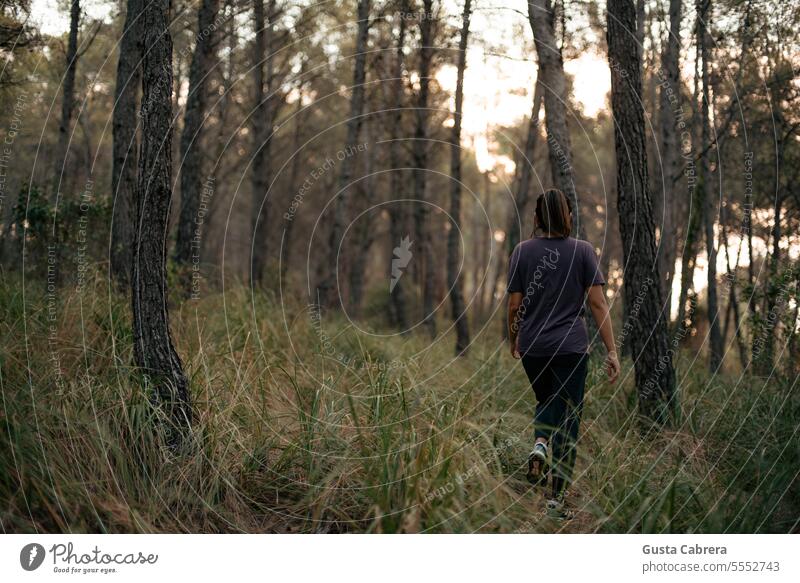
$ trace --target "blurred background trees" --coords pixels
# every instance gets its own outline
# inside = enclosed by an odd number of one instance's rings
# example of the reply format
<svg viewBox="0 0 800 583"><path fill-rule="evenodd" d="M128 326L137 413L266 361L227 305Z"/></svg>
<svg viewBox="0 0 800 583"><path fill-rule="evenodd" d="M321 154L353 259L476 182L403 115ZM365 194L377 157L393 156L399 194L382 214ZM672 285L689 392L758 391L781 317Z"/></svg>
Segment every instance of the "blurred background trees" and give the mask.
<svg viewBox="0 0 800 583"><path fill-rule="evenodd" d="M316 289L326 289L324 302L375 328L402 332L423 324L429 335L450 333L452 272L448 277L448 240L457 244L466 318L473 335L501 333L485 327L502 307L506 261L512 245L532 232L531 198L549 186L574 185L582 233L598 249L620 331L631 316L616 299L627 271L620 234L604 3L532 2L521 10L484 2L474 3L467 51L459 51L464 4L426 0L305 2L284 0L175 2L171 5L172 63L172 198L166 231L167 277L172 284L188 275L200 295L238 282L317 304ZM645 0L637 7L636 33L641 40L641 105L660 287L670 323L668 344L702 351L710 366L795 374L797 354L800 88L797 77L800 15L796 6L755 0L682 1ZM1 261L6 272L25 271L46 276L48 243L59 242L61 285L73 285L87 268L126 287L132 215L132 176L148 104L138 91L139 35L121 35L138 2L61 2L59 16L45 27L35 1L3 2L0 20L2 157ZM451 205L453 115L461 117L461 204ZM390 293L393 253L407 236L413 258ZM458 59L466 55L463 113L456 113ZM189 285L170 285L171 303L181 305Z"/></svg>

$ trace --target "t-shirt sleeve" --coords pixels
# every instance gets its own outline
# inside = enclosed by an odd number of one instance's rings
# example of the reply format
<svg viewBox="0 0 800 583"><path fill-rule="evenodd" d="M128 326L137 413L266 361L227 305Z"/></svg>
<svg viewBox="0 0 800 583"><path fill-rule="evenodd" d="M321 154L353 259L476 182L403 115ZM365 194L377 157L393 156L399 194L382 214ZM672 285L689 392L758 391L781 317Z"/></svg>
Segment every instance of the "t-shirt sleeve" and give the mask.
<svg viewBox="0 0 800 583"><path fill-rule="evenodd" d="M587 243L585 245L584 276L584 285L586 288L597 285L605 285L606 282L600 269L595 252L591 244Z"/></svg>
<svg viewBox="0 0 800 583"><path fill-rule="evenodd" d="M508 279L507 292L509 293L522 292L524 288L522 278L522 274L519 267L520 251L520 245L517 245L511 255L509 262Z"/></svg>

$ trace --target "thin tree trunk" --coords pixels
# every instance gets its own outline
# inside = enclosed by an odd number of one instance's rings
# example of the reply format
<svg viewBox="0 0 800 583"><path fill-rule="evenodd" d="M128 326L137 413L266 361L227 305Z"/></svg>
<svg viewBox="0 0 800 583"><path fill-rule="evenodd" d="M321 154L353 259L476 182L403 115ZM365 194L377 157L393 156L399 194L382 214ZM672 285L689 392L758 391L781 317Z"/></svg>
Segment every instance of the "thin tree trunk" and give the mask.
<svg viewBox="0 0 800 583"><path fill-rule="evenodd" d="M428 157L428 145L427 141L429 113L430 74L434 48L432 44L433 22L433 0L423 0L423 13L420 20L421 39L419 73L420 85L415 112L416 124L412 149L414 164L413 180L416 203L414 215L415 230L422 261L420 269L423 299L423 322L431 338L436 337L436 323L434 310L435 268L429 230L429 210L426 196Z"/></svg>
<svg viewBox="0 0 800 583"><path fill-rule="evenodd" d="M447 241L447 274L451 305L452 317L456 331L456 339L455 352L457 356L466 354L470 343L469 328L463 294L463 283L460 266L459 242L462 238L461 221L461 134L464 74L466 66L466 54L471 14L471 0L465 0L461 33L460 35L455 98L454 120L451 137L450 215L452 222Z"/></svg>
<svg viewBox="0 0 800 583"><path fill-rule="evenodd" d="M407 204L402 202L405 197L402 191L404 183L402 173L398 170L401 166L400 137L404 89L403 84L403 68L406 31L406 18L400 18L399 29L395 54L394 71L392 82L392 102L390 106L389 125L389 134L390 195L396 201L389 205L390 232L392 248L399 248L404 237L409 235L404 231L407 227ZM390 301L394 324L403 332L408 331L408 312L406 296L406 281L402 277L394 278L390 270ZM408 5L405 0L401 5L402 12L408 12Z"/></svg>
<svg viewBox="0 0 800 583"><path fill-rule="evenodd" d="M573 233L583 238L584 230L578 202L573 173L571 146L566 114L566 84L561 51L555 40L554 15L550 0L528 0L528 17L533 34L539 63L539 72L545 87L544 100L546 116L545 121L551 170L554 185L572 200L573 210Z"/></svg>
<svg viewBox="0 0 800 583"><path fill-rule="evenodd" d="M534 160L539 137L539 117L544 93L541 78L541 68L539 68L535 85L532 109L528 126L526 140L522 154L518 160L519 176L514 204L508 217L507 238L507 254L510 256L516 246L522 239L522 228L527 207L531 199L531 181L534 170Z"/></svg>
<svg viewBox="0 0 800 583"><path fill-rule="evenodd" d="M300 153L302 129L302 81L298 87L298 96L294 120L294 128L292 152L292 159L290 171L289 186L290 197L293 199L297 194L298 188L298 180L300 161L301 158ZM293 232L295 219L296 217L287 213L284 222L284 233L281 251L281 264L280 269L281 287L285 286L290 257ZM302 67L299 76L302 80L303 72ZM291 206L292 202L290 199L287 209Z"/></svg>
<svg viewBox="0 0 800 583"><path fill-rule="evenodd" d="M375 239L376 230L374 225L369 223L368 215L364 215L353 226L354 244L351 250L352 264L349 276L350 287L349 310L351 317L360 318L366 274L366 265L370 249ZM373 173L375 152L371 121L366 121L364 132L368 150L366 154L365 169L365 175L358 183L356 187L358 201L357 206L357 212L362 212L371 207L373 198Z"/></svg>
<svg viewBox="0 0 800 583"><path fill-rule="evenodd" d="M722 237L725 250L729 295L729 303L728 310L726 314L726 324L725 329L722 334L724 340L727 341L729 328L728 319L728 314L733 316L734 335L736 342L742 367L746 366L748 362L746 348L741 328L741 317L738 303L736 287L738 270L741 256L742 242L740 241L735 263L732 268L730 261L730 253L728 241L728 212L725 206L722 210L724 219L721 222Z"/></svg>
<svg viewBox="0 0 800 583"><path fill-rule="evenodd" d="M170 423L167 428L167 441L174 445L179 442L181 432L191 424L192 414L188 383L179 357L172 343L167 306L166 269L166 235L172 192L171 144L172 140L172 42L168 25L170 21L170 0L150 0L144 4L142 30L143 46L148 47L143 56L142 99L147 106L142 108L142 139L137 188L137 212L131 288L135 363L145 374L147 383L154 393L154 400L162 409Z"/></svg>
<svg viewBox="0 0 800 583"><path fill-rule="evenodd" d="M272 159L271 146L275 112L273 90L274 62L273 48L275 0L269 0L265 15L264 0L254 0L254 24L255 32L254 47L255 83L253 121L253 155L251 175L252 193L252 223L253 239L251 269L251 284L258 287L262 284L266 266L270 203L267 191L272 177Z"/></svg>
<svg viewBox="0 0 800 583"><path fill-rule="evenodd" d="M337 265L339 265L339 252L345 229L349 196L346 191L349 188L354 160L354 155L348 155L342 160L338 183L338 192L334 207L333 223L330 233L327 267L317 289L320 306L331 308L342 305L342 299L337 286ZM362 122L365 98L366 64L366 54L369 26L370 0L358 0L357 15L358 20L352 91L350 102L350 109L346 131L345 151L352 151L356 149Z"/></svg>
<svg viewBox="0 0 800 583"><path fill-rule="evenodd" d="M675 331L681 333L686 330L694 316L694 308L690 311L690 318L686 313L686 303L690 298L694 307L697 295L689 293L693 288L693 278L696 265L698 239L703 218L703 212L698 185L698 176L695 160L694 150L700 141L696 120L701 117L701 109L699 105L701 85L701 78L700 65L701 57L700 50L695 50L694 75L693 110L692 147L690 151L683 153L683 158L688 160L685 171L687 176L688 197L686 201L687 206L688 222L686 230L684 247L681 256L681 284L679 293L678 314ZM698 26L697 18L694 27Z"/></svg>
<svg viewBox="0 0 800 583"><path fill-rule="evenodd" d="M138 146L137 132L138 122L136 112L137 98L141 80L141 22L142 0L128 0L123 34L120 43L112 123L113 140L112 149L112 175L111 180L114 209L112 224L110 259L112 277L123 290L127 290L130 283L130 271L132 260L133 230L133 218L135 214L135 200Z"/></svg>
<svg viewBox="0 0 800 583"><path fill-rule="evenodd" d="M70 9L70 25L66 58L66 64L63 82L62 109L53 167L53 174L51 192L51 202L55 202L58 197L62 179L65 170L75 103L75 81L77 65L79 57L77 48L78 44L78 32L81 10L79 0L73 0Z"/></svg>
<svg viewBox="0 0 800 583"><path fill-rule="evenodd" d="M710 352L709 366L712 373L716 373L721 365L724 347L720 329L717 290L717 272L716 268L717 252L715 243L714 226L716 216L716 206L710 185L710 167L709 152L705 147L701 159L699 180L704 207L703 218L708 261L707 272L707 312L710 334L709 348ZM702 130L701 144L705 145L709 142L711 134L709 115L710 97L709 75L707 19L710 13L710 0L699 0L698 43L702 61L702 97L701 108Z"/></svg>
<svg viewBox="0 0 800 583"><path fill-rule="evenodd" d="M539 136L539 119L543 97L543 85L541 79L541 69L538 69L533 98L533 103L528 125L526 139L523 151L517 160L518 175L514 202L509 212L506 233L506 253L500 258L502 263L498 266L497 279L494 288L498 288L500 279L504 277L510 255L522 239L522 230L531 196L531 180L534 170L534 162ZM506 340L508 335L508 327L505 323L507 316L501 309L498 315L504 324L500 326L503 339Z"/></svg>
<svg viewBox="0 0 800 583"><path fill-rule="evenodd" d="M202 142L203 126L205 120L207 99L207 83L213 63L216 43L215 24L219 8L219 0L202 0L198 13L198 32L195 37L196 43L189 71L189 87L184 116L184 125L180 142L180 154L181 200L176 245L174 257L181 273L181 285L183 296L189 296L192 290L192 273L199 265L199 261L202 237L202 220L198 213L201 203L201 197L206 179L203 168L203 146Z"/></svg>
<svg viewBox="0 0 800 583"><path fill-rule="evenodd" d="M667 308L664 304L659 283L651 196L648 187L644 114L641 102L641 66L635 40L636 18L635 6L631 0L608 0L607 37L612 86L612 108L615 124L614 132L617 167L617 186L618 208L625 267L625 300L627 307L630 342L634 361L636 384L639 396L639 411L643 417L657 424L666 423L674 406L675 377L667 337Z"/></svg>
<svg viewBox="0 0 800 583"><path fill-rule="evenodd" d="M646 13L645 8L645 0L636 0L636 31L637 51L638 49L640 63L644 63L643 46L645 35L645 17Z"/></svg>
<svg viewBox="0 0 800 583"><path fill-rule="evenodd" d="M666 46L662 58L660 95L661 152L664 179L662 185L661 194L663 222L661 228L659 244L659 264L662 277L664 296L668 302L671 295L675 269L676 255L676 230L674 190L678 188L681 174L680 153L680 141L677 127L679 123L683 123L682 93L679 67L680 59L680 32L682 9L682 0L669 0L669 12L670 26Z"/></svg>

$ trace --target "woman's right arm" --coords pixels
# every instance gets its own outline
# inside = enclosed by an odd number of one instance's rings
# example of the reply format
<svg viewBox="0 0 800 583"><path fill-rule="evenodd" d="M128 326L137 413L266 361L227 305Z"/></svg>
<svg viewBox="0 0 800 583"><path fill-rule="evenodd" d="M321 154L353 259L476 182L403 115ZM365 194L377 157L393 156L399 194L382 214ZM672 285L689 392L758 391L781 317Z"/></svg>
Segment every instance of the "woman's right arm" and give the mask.
<svg viewBox="0 0 800 583"><path fill-rule="evenodd" d="M607 350L608 354L606 358L606 363L608 376L611 383L615 383L620 371L620 366L616 350L611 320L607 303L603 293L603 285L594 285L589 287L588 296L588 302L591 310L600 332L601 338Z"/></svg>

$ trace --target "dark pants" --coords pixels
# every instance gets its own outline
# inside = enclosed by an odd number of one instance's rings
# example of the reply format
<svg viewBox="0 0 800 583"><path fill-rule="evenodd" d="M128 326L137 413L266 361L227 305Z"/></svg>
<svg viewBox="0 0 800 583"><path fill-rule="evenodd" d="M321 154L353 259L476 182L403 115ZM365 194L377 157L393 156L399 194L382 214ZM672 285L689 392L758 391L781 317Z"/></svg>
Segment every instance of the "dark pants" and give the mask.
<svg viewBox="0 0 800 583"><path fill-rule="evenodd" d="M523 355L522 362L537 399L535 419L535 438L545 437L552 451L552 459L553 497L560 497L570 481L575 462L575 451L583 402L586 376L588 354L566 354L544 357Z"/></svg>

